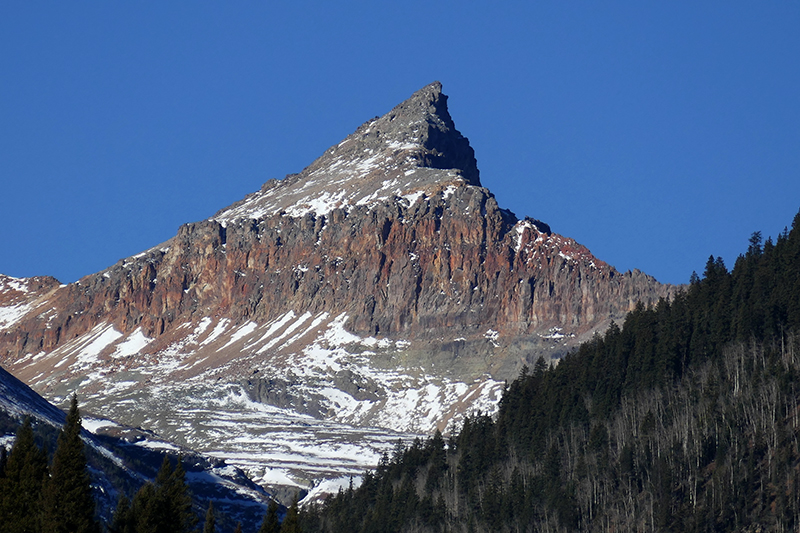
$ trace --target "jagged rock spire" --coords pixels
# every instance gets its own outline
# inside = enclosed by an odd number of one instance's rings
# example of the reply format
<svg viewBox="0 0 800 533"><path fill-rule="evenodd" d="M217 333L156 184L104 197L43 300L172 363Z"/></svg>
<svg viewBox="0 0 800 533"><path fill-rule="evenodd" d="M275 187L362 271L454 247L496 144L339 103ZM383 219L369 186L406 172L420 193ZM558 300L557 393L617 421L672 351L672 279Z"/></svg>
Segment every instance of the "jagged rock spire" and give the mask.
<svg viewBox="0 0 800 533"><path fill-rule="evenodd" d="M368 121L341 142L332 147L299 174L290 176L283 180L271 180L257 193L218 213L214 218L224 223L243 218L259 218L283 212L292 216L302 216L308 213L324 214L335 208L372 204L394 197L411 197L415 192L453 183L481 186L474 152L468 141L456 128L447 108L447 96L443 94L441 82L434 82L417 91L408 99L381 117Z"/></svg>
<svg viewBox="0 0 800 533"><path fill-rule="evenodd" d="M474 153L468 141L456 128L447 107L447 95L443 94L441 83L437 81L419 90L384 116L372 122L372 127L377 133L376 137L383 142L418 143L421 149L417 159L421 166L438 169L457 169L468 184L480 186L479 173Z"/></svg>

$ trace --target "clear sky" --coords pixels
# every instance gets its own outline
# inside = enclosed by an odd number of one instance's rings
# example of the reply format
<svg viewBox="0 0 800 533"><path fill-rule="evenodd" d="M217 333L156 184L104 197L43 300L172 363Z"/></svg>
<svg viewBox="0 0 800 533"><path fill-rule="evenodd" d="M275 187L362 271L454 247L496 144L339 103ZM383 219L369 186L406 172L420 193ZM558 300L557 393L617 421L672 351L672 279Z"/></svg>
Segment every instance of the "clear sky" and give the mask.
<svg viewBox="0 0 800 533"><path fill-rule="evenodd" d="M259 188L264 181L298 171L369 118L383 114L428 82L441 80L456 124L475 149L483 184L495 194L501 206L549 223L554 231L573 238L621 271L638 268L665 282L683 283L714 254L731 266L754 230L777 236L800 209L800 3L793 1L755 2L426 2L3 2L0 15L0 272L15 276L52 275L68 283L171 238L182 223L200 220Z"/></svg>

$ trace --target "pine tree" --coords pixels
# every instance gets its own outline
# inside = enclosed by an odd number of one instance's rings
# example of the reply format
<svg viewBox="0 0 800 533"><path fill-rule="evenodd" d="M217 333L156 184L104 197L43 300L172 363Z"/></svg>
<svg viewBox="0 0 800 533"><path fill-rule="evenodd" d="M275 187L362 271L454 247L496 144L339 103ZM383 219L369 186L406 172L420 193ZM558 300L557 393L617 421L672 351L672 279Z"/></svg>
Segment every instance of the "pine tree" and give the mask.
<svg viewBox="0 0 800 533"><path fill-rule="evenodd" d="M7 451L5 446L0 446L0 479L5 478L5 470L7 462Z"/></svg>
<svg viewBox="0 0 800 533"><path fill-rule="evenodd" d="M165 455L153 485L149 483L142 487L134 500L134 510L137 515L137 531L150 531L149 528L159 533L187 533L192 531L198 519L192 512L192 505L185 479L185 471L182 465L182 457L179 457L174 470L169 457ZM136 509L137 505L141 510Z"/></svg>
<svg viewBox="0 0 800 533"><path fill-rule="evenodd" d="M43 490L44 524L46 530L55 533L92 533L99 532L99 527L95 519L95 504L92 494L84 450L84 444L81 438L81 420L77 403L77 397L73 394L70 407L65 424L59 435L51 467L51 475Z"/></svg>
<svg viewBox="0 0 800 533"><path fill-rule="evenodd" d="M26 417L25 421L17 432L16 439L7 460L4 478L0 480L0 531L11 533L31 533L41 531L41 497L42 487L47 475L47 458L45 453L36 445L30 419Z"/></svg>
<svg viewBox="0 0 800 533"><path fill-rule="evenodd" d="M292 503L288 510L280 529L280 533L301 533L302 531L300 527L299 518L298 495L295 495Z"/></svg>
<svg viewBox="0 0 800 533"><path fill-rule="evenodd" d="M280 529L280 524L278 514L278 509L279 509L277 501L271 499L263 521L257 533L279 533Z"/></svg>
<svg viewBox="0 0 800 533"><path fill-rule="evenodd" d="M748 253L747 251L748 256L759 256L762 252L762 240L763 240L761 231L756 231L751 234L749 241Z"/></svg>
<svg viewBox="0 0 800 533"><path fill-rule="evenodd" d="M118 500L117 506L113 515L111 524L109 528L110 533L136 533L135 522L133 516L133 510L130 500L123 494L121 494Z"/></svg>
<svg viewBox="0 0 800 533"><path fill-rule="evenodd" d="M216 520L214 510L213 501L209 501L209 503L205 518L203 533L214 533L216 530Z"/></svg>
<svg viewBox="0 0 800 533"><path fill-rule="evenodd" d="M131 504L131 509L128 515L128 523L125 523L126 531L132 531L138 533L151 532L165 530L161 525L163 521L161 511L158 507L157 502L156 490L154 485L148 482L143 485L135 495Z"/></svg>
<svg viewBox="0 0 800 533"><path fill-rule="evenodd" d="M167 480L158 487L161 501L166 502L168 528L167 533L187 533L192 531L198 520L192 511L192 502L186 482L182 456L179 455L175 469L170 474Z"/></svg>
<svg viewBox="0 0 800 533"><path fill-rule="evenodd" d="M121 498L116 511L112 528L113 533L187 533L195 531L198 520L192 511L192 502L185 479L185 471L182 464L182 456L173 470L169 457L165 455L154 482L145 483L135 495L127 511L127 500ZM209 531L215 531L215 519L213 515L213 503L208 506L213 519L209 522L207 512L205 528Z"/></svg>

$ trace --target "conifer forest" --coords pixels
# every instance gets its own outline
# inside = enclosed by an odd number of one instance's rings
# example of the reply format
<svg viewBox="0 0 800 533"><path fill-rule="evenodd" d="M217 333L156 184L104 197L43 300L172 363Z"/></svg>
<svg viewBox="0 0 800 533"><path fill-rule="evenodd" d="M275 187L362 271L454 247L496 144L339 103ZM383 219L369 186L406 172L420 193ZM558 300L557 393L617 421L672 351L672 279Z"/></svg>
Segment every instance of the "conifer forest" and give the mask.
<svg viewBox="0 0 800 533"><path fill-rule="evenodd" d="M506 387L497 415L470 415L455 434L399 443L363 480L318 505L299 506L296 500L286 512L271 503L258 532L317 532L344 533L415 532L798 531L800 525L800 213L790 229L764 241L758 231L751 236L749 246L730 271L720 258L710 257L701 276L694 274L688 285L673 298L648 308L638 305L621 324L615 324L552 366L541 359ZM75 397L53 454L35 441L29 420L20 425L11 453L0 455L0 532L160 532L219 531L213 503L203 510L193 506L180 459L166 457L156 477L130 494L121 494L111 524L102 524L96 519L82 442L77 401Z"/></svg>
<svg viewBox="0 0 800 533"><path fill-rule="evenodd" d="M446 440L440 435L399 447L356 487L342 491L323 506L304 509L301 521L305 531L345 532L612 531L796 531L800 526L800 448L798 443L800 387L800 213L790 230L763 243L760 232L753 233L748 248L730 272L719 258L710 257L702 277L693 274L690 285L671 301L662 300L652 308L637 307L621 325L614 325L552 367L540 361L507 387L496 417L477 415L467 419L459 433Z"/></svg>

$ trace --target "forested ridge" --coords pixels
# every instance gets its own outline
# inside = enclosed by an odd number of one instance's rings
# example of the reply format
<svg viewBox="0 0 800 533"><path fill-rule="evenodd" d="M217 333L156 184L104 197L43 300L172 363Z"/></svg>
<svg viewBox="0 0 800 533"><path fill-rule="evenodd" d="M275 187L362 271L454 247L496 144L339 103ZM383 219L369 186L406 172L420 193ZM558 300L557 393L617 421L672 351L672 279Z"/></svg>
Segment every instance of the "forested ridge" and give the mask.
<svg viewBox="0 0 800 533"><path fill-rule="evenodd" d="M551 531L787 531L800 529L800 450L798 442L800 383L800 214L796 215L791 230L763 243L759 231L751 236L749 247L729 272L721 259L710 257L702 277L693 274L689 286L670 301L663 300L650 309L639 306L627 316L621 328L614 324L551 368L541 360L507 387L496 418L478 414L466 420L461 431L446 442L441 435L400 446L372 472L366 473L362 484L331 497L324 506L306 509L300 517L305 530L330 532Z"/></svg>

